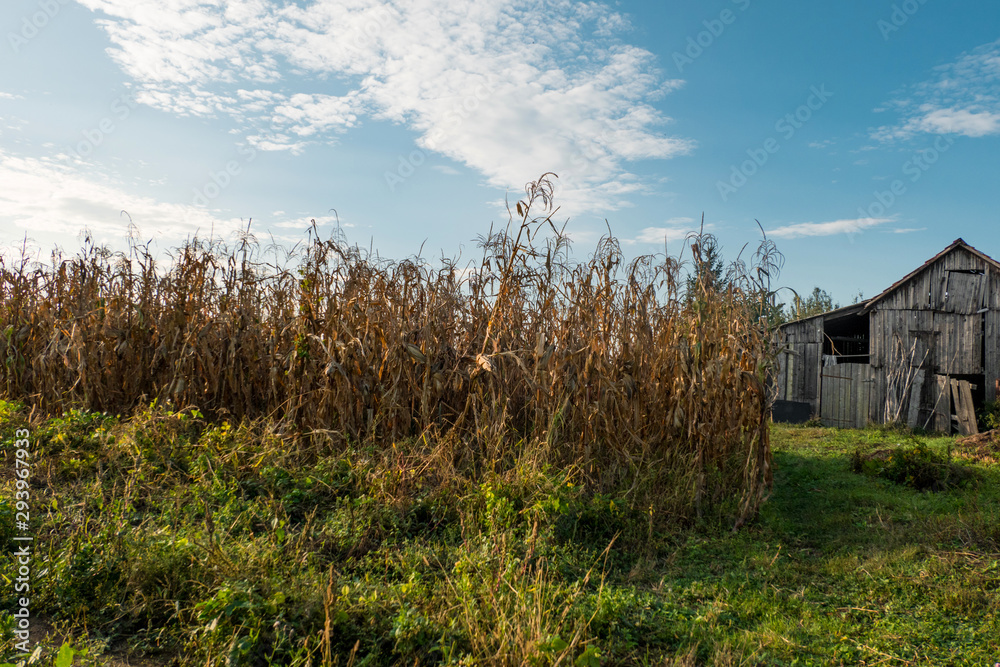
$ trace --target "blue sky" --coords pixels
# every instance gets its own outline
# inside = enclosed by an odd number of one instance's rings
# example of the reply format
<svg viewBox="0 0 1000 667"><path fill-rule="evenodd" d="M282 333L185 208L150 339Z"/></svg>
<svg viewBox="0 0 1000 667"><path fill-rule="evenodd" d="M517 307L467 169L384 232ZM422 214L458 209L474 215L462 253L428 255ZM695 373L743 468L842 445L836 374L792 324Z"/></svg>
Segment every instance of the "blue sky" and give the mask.
<svg viewBox="0 0 1000 667"><path fill-rule="evenodd" d="M75 251L83 228L113 247L125 247L127 211L143 238L162 251L195 234L228 238L251 217L257 238L291 244L304 239L310 218L332 233L335 208L348 239L398 259L424 248L424 255L475 258L475 237L507 219L503 198L517 201L525 183L548 171L558 174L556 200L579 257L589 253L608 223L628 256L681 249L683 237L704 219L730 258L760 239L757 219L787 258L780 283L803 292L820 285L845 305L860 291L872 297L958 237L1000 258L1000 4L982 1L905 0L838 3L766 3L761 0L574 2L567 0L415 0L379 3L368 0L5 0L0 12L0 249L28 243L46 256L54 245Z"/></svg>

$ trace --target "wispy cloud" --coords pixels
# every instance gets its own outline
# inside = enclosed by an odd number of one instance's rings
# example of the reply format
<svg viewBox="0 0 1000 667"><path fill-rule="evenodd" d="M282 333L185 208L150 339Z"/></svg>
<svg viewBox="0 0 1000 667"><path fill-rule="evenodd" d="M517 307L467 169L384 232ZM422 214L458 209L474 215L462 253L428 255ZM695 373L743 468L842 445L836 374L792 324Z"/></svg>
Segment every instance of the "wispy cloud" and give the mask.
<svg viewBox="0 0 1000 667"><path fill-rule="evenodd" d="M899 234L905 234L918 232L927 230L926 226L919 228L896 228L891 230L892 233Z"/></svg>
<svg viewBox="0 0 1000 667"><path fill-rule="evenodd" d="M322 216L320 217L303 217L271 224L270 227L288 229L300 230L304 235L314 225L325 228L330 227L352 228L356 226L352 223L340 222L336 216Z"/></svg>
<svg viewBox="0 0 1000 667"><path fill-rule="evenodd" d="M904 132L920 132L940 134L959 134L971 137L978 137L1000 133L1000 114L985 110L975 111L964 109L948 108L950 109L935 109L916 119L911 119L904 128Z"/></svg>
<svg viewBox="0 0 1000 667"><path fill-rule="evenodd" d="M628 204L629 196L655 187L629 170L628 162L640 159L663 159L690 152L693 142L664 134L661 128L671 121L651 104L683 83L662 78L649 51L624 43L619 36L628 28L628 18L597 2L468 0L314 0L302 3L237 0L211 5L190 0L165 0L154 5L126 0L79 0L100 15L98 22L112 40L111 56L138 85L137 101L178 115L229 115L258 149L302 151L310 142L329 142L369 118L398 122L417 132L419 147L441 154L483 174L491 186L518 188L547 169L560 175L562 200L574 208L614 209Z"/></svg>
<svg viewBox="0 0 1000 667"><path fill-rule="evenodd" d="M841 234L850 234L859 233L865 230L891 221L894 218L860 218L856 219L847 219L825 222L794 223L766 231L768 235L777 238L792 238L826 236Z"/></svg>
<svg viewBox="0 0 1000 667"><path fill-rule="evenodd" d="M0 224L5 230L22 229L24 234L31 236L39 231L72 239L82 228L88 229L99 242L120 243L127 235L129 218L121 213L125 210L133 220L141 221L141 232L152 238L174 243L190 236L224 236L246 225L240 219L226 220L215 217L209 211L189 205L166 203L128 193L111 183L94 176L84 175L64 163L48 160L19 157L0 151L0 204Z"/></svg>
<svg viewBox="0 0 1000 667"><path fill-rule="evenodd" d="M651 244L660 244L684 239L690 234L698 230L700 224L690 217L676 217L666 221L664 226L649 227L642 229L634 239L625 239L624 242L631 245L636 243ZM705 225L705 229L712 229L714 225L710 223Z"/></svg>
<svg viewBox="0 0 1000 667"><path fill-rule="evenodd" d="M896 124L882 126L872 132L873 138L883 141L910 137L917 134L955 134L974 137L1000 134L1000 45L999 40L981 46L952 63L934 69L934 77L907 90L906 98L892 101L888 106L902 117Z"/></svg>

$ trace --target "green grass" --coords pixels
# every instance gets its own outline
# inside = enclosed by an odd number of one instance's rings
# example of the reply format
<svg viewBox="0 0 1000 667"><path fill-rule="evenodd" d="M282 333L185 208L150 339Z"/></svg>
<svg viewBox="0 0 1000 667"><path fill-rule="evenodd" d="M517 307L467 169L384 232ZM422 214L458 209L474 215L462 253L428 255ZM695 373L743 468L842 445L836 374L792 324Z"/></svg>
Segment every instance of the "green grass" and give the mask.
<svg viewBox="0 0 1000 667"><path fill-rule="evenodd" d="M1000 660L1000 467L977 465L967 485L932 493L851 471L852 454L920 444L945 457L953 440L879 429L861 431L773 426L774 489L758 518L738 532L712 520L682 528L631 505L629 499L592 493L579 485L574 471L520 467L509 474L466 479L436 457L434 443L403 441L389 452L358 446L332 452L319 435L295 440L265 424L205 424L197 414L153 410L128 420L80 411L31 425L37 456L32 490L33 530L39 541L32 612L57 630L43 644L38 664L54 664L62 647L88 650L76 664L96 664L144 655L158 664L307 664L762 665L992 665ZM4 443L0 530L6 540L13 532L13 430L26 422L26 410L0 402L0 435ZM12 646L10 617L0 612L0 646L6 655ZM6 557L0 575L10 580L16 566Z"/></svg>

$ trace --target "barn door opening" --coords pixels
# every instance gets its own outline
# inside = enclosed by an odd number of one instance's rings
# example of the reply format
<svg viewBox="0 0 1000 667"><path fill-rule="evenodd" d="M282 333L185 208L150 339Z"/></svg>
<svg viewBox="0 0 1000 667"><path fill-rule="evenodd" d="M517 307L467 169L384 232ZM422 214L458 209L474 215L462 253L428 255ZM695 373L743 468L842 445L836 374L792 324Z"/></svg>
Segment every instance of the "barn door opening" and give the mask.
<svg viewBox="0 0 1000 667"><path fill-rule="evenodd" d="M870 364L870 319L868 315L860 315L853 313L842 317L828 317L824 322L824 339L823 354L829 361L832 357L836 364Z"/></svg>

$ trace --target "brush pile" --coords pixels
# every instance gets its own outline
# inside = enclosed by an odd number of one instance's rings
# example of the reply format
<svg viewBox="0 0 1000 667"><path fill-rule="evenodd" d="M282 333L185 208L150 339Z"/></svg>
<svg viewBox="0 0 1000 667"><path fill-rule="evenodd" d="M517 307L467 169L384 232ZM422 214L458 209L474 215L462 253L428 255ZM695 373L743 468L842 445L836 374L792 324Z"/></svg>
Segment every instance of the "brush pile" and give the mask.
<svg viewBox="0 0 1000 667"><path fill-rule="evenodd" d="M960 438L955 441L956 448L955 452L958 457L986 463L997 462L1000 458L1000 429L995 429Z"/></svg>
<svg viewBox="0 0 1000 667"><path fill-rule="evenodd" d="M636 506L673 519L693 519L711 506L725 506L738 525L755 514L770 485L767 375L774 359L770 335L760 316L771 297L769 282L780 257L769 240L762 243L749 267L737 262L725 290L702 278L685 287L682 262L668 256L644 256L625 265L617 239L602 237L589 261L570 264L567 238L552 223L552 184L545 176L528 186L506 229L480 238L481 261L465 269L450 259L435 267L419 258L389 263L337 239L321 240L313 228L302 250L270 263L249 232L231 249L218 242L191 241L177 251L170 266L162 269L144 246L133 244L128 253L114 253L88 241L77 255L40 266L25 257L0 264L0 392L51 415L75 407L123 414L156 400L234 419L268 417L292 425L297 433L323 434L328 445L365 443L387 448L400 439L422 437L445 451L448 466L469 476L502 471L526 463L577 467L592 490L627 489ZM699 237L690 239L695 277L702 275Z"/></svg>

